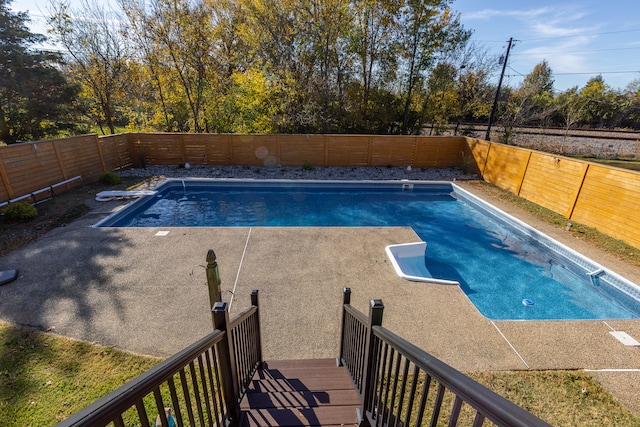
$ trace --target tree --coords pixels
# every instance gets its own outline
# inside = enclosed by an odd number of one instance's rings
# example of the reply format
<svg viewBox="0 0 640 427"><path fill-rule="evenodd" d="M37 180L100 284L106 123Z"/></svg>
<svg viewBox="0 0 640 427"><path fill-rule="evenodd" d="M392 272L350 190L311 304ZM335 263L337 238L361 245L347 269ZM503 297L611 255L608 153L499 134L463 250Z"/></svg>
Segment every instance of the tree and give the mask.
<svg viewBox="0 0 640 427"><path fill-rule="evenodd" d="M49 20L50 32L55 35L55 40L65 48L72 59L71 70L75 78L81 82L86 93L85 98L96 103L97 107L94 111L94 117L104 133L103 125L107 126L112 135L116 132L115 128L118 112L118 103L123 100L129 53L119 25L120 20L116 13L106 11L102 5L84 0L79 10L72 10L67 0L51 3L52 15Z"/></svg>
<svg viewBox="0 0 640 427"><path fill-rule="evenodd" d="M352 28L352 13L347 0L247 0L245 4L247 12L247 19L244 34L248 50L254 54L256 61L252 66L267 71L272 90L279 95L277 99L279 104L275 118L280 132L331 132L339 129L344 121L345 93L350 82L352 73L352 55L349 50L349 35Z"/></svg>
<svg viewBox="0 0 640 427"><path fill-rule="evenodd" d="M456 81L458 72L457 67L450 63L442 62L435 66L429 76L427 83L427 94L423 108L426 122L431 123L431 133L441 134L444 130L444 126L450 122L451 118L457 116L459 111L459 93L457 89L458 82Z"/></svg>
<svg viewBox="0 0 640 427"><path fill-rule="evenodd" d="M628 84L625 89L625 93L629 103L627 110L627 116L624 125L632 128L636 129L640 128L640 78L636 78Z"/></svg>
<svg viewBox="0 0 640 427"><path fill-rule="evenodd" d="M324 2L316 2L324 5L315 13L316 19L313 28L314 51L317 57L316 61L318 65L317 79L319 83L318 88L321 95L321 112L324 119L323 123L322 132L329 133L334 131L342 116L344 103L343 96L346 82L351 74L352 70L352 59L348 47L348 39L347 34L351 30L348 4L347 0L332 0Z"/></svg>
<svg viewBox="0 0 640 427"><path fill-rule="evenodd" d="M120 0L119 4L128 19L129 30L124 34L130 44L137 47L133 60L139 62L142 69L138 73L137 66L129 69L141 79L136 79L139 84L134 88L146 88L146 100L150 108L142 108L135 120L142 129L148 126L168 132L184 128L178 122L168 98L165 76L169 73L168 68L161 60L162 55L159 47L150 34L150 29L144 2L136 0Z"/></svg>
<svg viewBox="0 0 640 427"><path fill-rule="evenodd" d="M320 126L317 101L309 93L309 89L312 85L313 68L307 62L309 41L302 27L301 9L300 3L293 0L247 0L243 3L246 10L246 22L242 30L244 41L248 47L248 51L253 53L254 60L252 66L263 70L267 73L276 105L273 119L279 132L316 132Z"/></svg>
<svg viewBox="0 0 640 427"><path fill-rule="evenodd" d="M540 124L544 124L553 112L553 82L552 71L545 59L534 67L533 71L524 78L523 82L514 95L512 100L516 105L515 125Z"/></svg>
<svg viewBox="0 0 640 427"><path fill-rule="evenodd" d="M401 11L400 28L397 40L404 63L400 69L407 70L401 74L404 78L403 90L404 106L402 133L407 134L410 129L420 129L422 124L410 119L410 112L414 97L414 92L420 83L424 81L424 72L434 66L438 55L452 51L462 46L470 36L470 32L464 29L459 21L459 14L455 14L447 5L448 0L408 0Z"/></svg>
<svg viewBox="0 0 640 427"><path fill-rule="evenodd" d="M499 65L488 53L486 49L474 42L467 41L461 49L450 56L449 62L456 67L457 71L452 82L457 94L457 107L454 115L448 118L450 122L454 118L456 122L455 134L459 132L460 121L479 122L488 120L495 94L495 88L489 81L489 77ZM473 131L468 129L463 131L473 135Z"/></svg>
<svg viewBox="0 0 640 427"><path fill-rule="evenodd" d="M593 127L601 128L605 126L610 119L616 114L616 95L606 83L601 75L597 75L589 80L579 93L579 97L582 105L583 119L586 123Z"/></svg>
<svg viewBox="0 0 640 427"><path fill-rule="evenodd" d="M275 113L275 107L272 101L273 97L265 73L254 68L243 72L234 72L231 79L231 83L224 97L215 110L211 115L211 124L218 132L229 133L271 133L276 131L272 118Z"/></svg>
<svg viewBox="0 0 640 427"><path fill-rule="evenodd" d="M8 9L9 0L0 0L0 142L11 143L21 140L37 139L56 136L64 132L73 132L74 128L73 120L74 102L79 88L67 82L59 68L61 58L59 54L32 49L33 44L44 42L44 36L31 33L26 26L28 18L26 13L13 13Z"/></svg>
<svg viewBox="0 0 640 427"><path fill-rule="evenodd" d="M578 87L574 86L556 96L555 101L557 108L556 110L559 116L559 120L567 131L567 132L580 120L582 106L578 94Z"/></svg>
<svg viewBox="0 0 640 427"><path fill-rule="evenodd" d="M398 47L395 43L395 34L397 34L399 22L398 17L403 2L396 0L385 1L369 0L354 0L352 4L353 18L353 28L349 34L349 49L355 56L355 67L359 80L360 93L352 94L360 99L359 103L354 102L354 106L359 113L358 120L362 122L363 129L369 129L368 121L375 120L376 115L372 114L377 105L372 102L373 92L379 91L385 84L393 80L397 66L397 55Z"/></svg>
<svg viewBox="0 0 640 427"><path fill-rule="evenodd" d="M460 83L458 87L459 93L458 97L460 105L459 118L461 120L475 121L488 119L491 109L495 88L488 83L488 70L481 68L473 68L468 65L459 77Z"/></svg>
<svg viewBox="0 0 640 427"><path fill-rule="evenodd" d="M553 84L552 71L545 60L535 66L533 71L524 78L523 82L518 89L512 92L509 96L505 97L506 101L502 107L502 112L500 116L500 122L503 127L503 133L501 139L503 143L509 143L514 133L514 128L518 126L531 125L535 124L538 125L547 126L549 121L554 113L555 106L553 94Z"/></svg>

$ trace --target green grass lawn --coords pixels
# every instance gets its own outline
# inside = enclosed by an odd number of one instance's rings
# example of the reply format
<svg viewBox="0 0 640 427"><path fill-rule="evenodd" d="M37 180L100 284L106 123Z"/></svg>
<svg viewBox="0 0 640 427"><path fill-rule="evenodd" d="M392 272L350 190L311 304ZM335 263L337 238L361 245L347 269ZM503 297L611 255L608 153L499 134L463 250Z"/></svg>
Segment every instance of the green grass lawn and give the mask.
<svg viewBox="0 0 640 427"><path fill-rule="evenodd" d="M157 364L161 359L139 355L10 324L0 321L0 426L52 426ZM516 371L512 372L477 372L468 374L473 378L545 420L553 425L568 426L640 425L640 419L635 417L603 388L593 377L582 371Z"/></svg>
<svg viewBox="0 0 640 427"><path fill-rule="evenodd" d="M573 158L576 158L595 163L599 163L605 165L610 166L636 171L640 171L640 161L636 160L618 160L602 159L590 157L583 157L577 156Z"/></svg>
<svg viewBox="0 0 640 427"><path fill-rule="evenodd" d="M5 322L0 322L0 426L52 426L157 364L161 359L138 355L108 347L100 346L47 333L28 328L15 326Z"/></svg>

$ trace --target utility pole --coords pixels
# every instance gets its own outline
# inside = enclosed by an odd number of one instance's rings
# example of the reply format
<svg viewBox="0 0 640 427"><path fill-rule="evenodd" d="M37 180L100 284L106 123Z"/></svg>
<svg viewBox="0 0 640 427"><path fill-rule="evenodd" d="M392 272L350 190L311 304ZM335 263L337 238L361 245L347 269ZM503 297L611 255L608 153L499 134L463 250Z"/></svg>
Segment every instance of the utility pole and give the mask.
<svg viewBox="0 0 640 427"><path fill-rule="evenodd" d="M488 124L485 139L486 141L490 141L490 133L492 124L495 117L495 113L497 108L498 101L502 83L506 68L511 47L512 47L513 38L511 37L509 40L507 49L505 57L502 66L502 71L500 76L494 101Z"/></svg>

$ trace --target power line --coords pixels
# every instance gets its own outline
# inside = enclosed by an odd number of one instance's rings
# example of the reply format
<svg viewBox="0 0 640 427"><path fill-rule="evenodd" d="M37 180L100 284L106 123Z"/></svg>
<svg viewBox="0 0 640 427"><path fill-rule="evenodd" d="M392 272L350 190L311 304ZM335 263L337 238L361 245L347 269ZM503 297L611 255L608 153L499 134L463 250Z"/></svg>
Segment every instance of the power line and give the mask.
<svg viewBox="0 0 640 427"><path fill-rule="evenodd" d="M636 71L604 71L582 72L559 72L561 73L552 72L553 76L557 76L562 75L562 76L571 75L590 75L613 74L631 74L640 73L640 70ZM513 77L527 77L523 74L509 66L508 68L516 74L507 74L504 76Z"/></svg>
<svg viewBox="0 0 640 427"><path fill-rule="evenodd" d="M510 66L508 66L509 69L515 73L516 73L516 75L523 77L525 77L525 75L516 70ZM514 74L513 76L515 76Z"/></svg>
<svg viewBox="0 0 640 427"><path fill-rule="evenodd" d="M640 69L636 71L614 71L582 72L575 72L571 73L567 72L563 73L553 73L553 75L583 75L604 74L629 74L640 73Z"/></svg>
<svg viewBox="0 0 640 427"><path fill-rule="evenodd" d="M578 37L591 36L595 36L627 33L636 32L640 32L640 29L633 29L629 30L625 30L615 31L596 33L589 33L575 34L563 36L558 36L539 38L525 39L517 40L523 42L541 41L559 39L573 38ZM477 40L475 41L486 43L508 43L504 40Z"/></svg>
<svg viewBox="0 0 640 427"><path fill-rule="evenodd" d="M544 55L551 54L567 54L584 53L607 52L612 51L635 50L639 50L640 46L636 47L619 48L603 49L598 49L579 51L558 51L540 52L536 52L536 54ZM521 54L517 53L512 54L515 56L530 55L530 53L523 53Z"/></svg>
<svg viewBox="0 0 640 427"><path fill-rule="evenodd" d="M589 33L577 34L562 36L558 36L542 38L532 39L528 39L520 40L525 42L536 41L540 41L557 39L572 38L576 37L593 36L617 34L636 32L640 32L640 29L633 29L631 30L626 30L614 31L598 33Z"/></svg>

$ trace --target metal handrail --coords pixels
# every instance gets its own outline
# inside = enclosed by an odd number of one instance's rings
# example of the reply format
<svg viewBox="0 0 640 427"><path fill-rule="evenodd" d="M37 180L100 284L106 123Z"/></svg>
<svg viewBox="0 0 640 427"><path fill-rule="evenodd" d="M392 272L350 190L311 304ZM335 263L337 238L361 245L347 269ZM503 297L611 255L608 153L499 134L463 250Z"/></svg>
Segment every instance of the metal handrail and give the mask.
<svg viewBox="0 0 640 427"><path fill-rule="evenodd" d="M368 326L368 318L363 314L354 308L350 306L350 289L346 288L344 295L343 313L340 352L339 359L342 365L346 366L351 376L358 393L362 393L363 384L366 337L366 329Z"/></svg>
<svg viewBox="0 0 640 427"><path fill-rule="evenodd" d="M174 412L179 425L183 425L182 417L187 417L192 425L197 417L204 426L204 420L208 420L208 424L226 425L238 423L240 413L239 404L248 385L261 360L257 291L252 291L252 306L230 321L226 303L217 303L213 310L217 328L213 332L147 371L58 424L57 427L68 427L103 426L113 422L115 426L124 426L123 414L135 405L138 412L138 421L143 426L150 426L149 420L142 399L151 395L155 398L156 408L161 425L167 427L171 416L166 413L160 389L164 384L169 388ZM233 354L242 354L246 360L242 361L242 366L247 372L240 377L245 384L238 384L238 366L234 361ZM177 375L185 400L184 406L179 403L177 390L174 379ZM238 332L238 328L243 329L244 340L234 340L230 337ZM251 351L237 347L238 345L248 345ZM191 396L185 390L190 390L195 396ZM185 371L188 366L190 375Z"/></svg>
<svg viewBox="0 0 640 427"><path fill-rule="evenodd" d="M225 332L217 330L157 365L90 405L66 419L57 425L57 427L106 425L119 416L127 409L134 405L141 399L149 394L177 372L186 366L208 349L213 347L222 340Z"/></svg>
<svg viewBox="0 0 640 427"><path fill-rule="evenodd" d="M484 386L430 354L381 326L373 326L372 330L374 335L412 363L420 370L426 373L464 402L479 412L482 416L498 425L518 427L533 426L549 426L549 424L507 399Z"/></svg>
<svg viewBox="0 0 640 427"><path fill-rule="evenodd" d="M428 353L381 326L384 307L381 300L372 300L368 317L350 306L350 289L346 288L344 292L343 321L341 336L340 361L347 369L360 395L362 404L359 410L360 425L412 425L421 426L425 417L430 417L431 425L436 425L445 409L443 403L447 392L455 397L448 414L448 426L456 426L464 404L472 408L473 426L480 427L486 418L499 426L520 427L529 426L544 427L551 426L541 419L482 385ZM434 397L429 393L433 387L436 391Z"/></svg>

